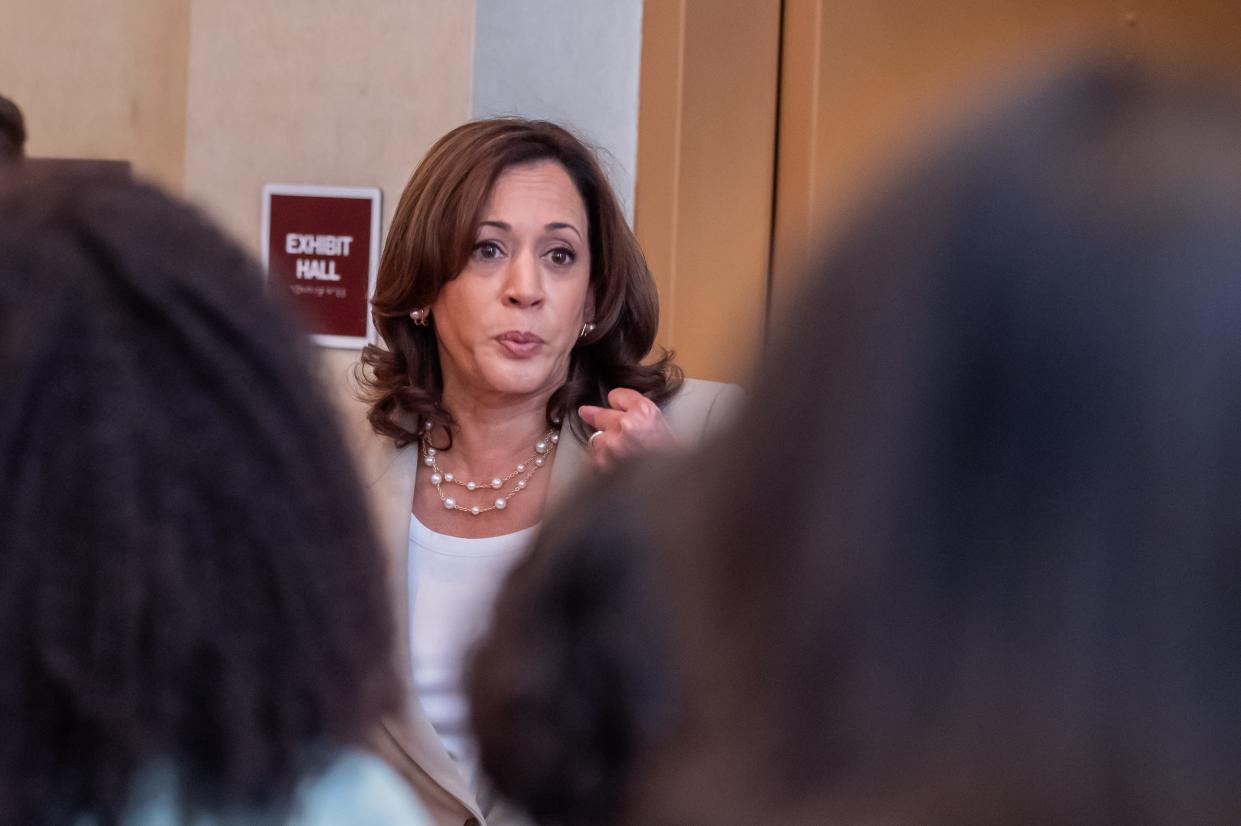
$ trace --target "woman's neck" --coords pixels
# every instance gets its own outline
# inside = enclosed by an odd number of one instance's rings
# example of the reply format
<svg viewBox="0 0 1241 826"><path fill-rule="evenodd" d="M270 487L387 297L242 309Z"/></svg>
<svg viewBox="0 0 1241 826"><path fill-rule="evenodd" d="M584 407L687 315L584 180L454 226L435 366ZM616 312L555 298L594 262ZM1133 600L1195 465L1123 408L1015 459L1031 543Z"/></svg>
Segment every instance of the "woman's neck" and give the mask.
<svg viewBox="0 0 1241 826"><path fill-rule="evenodd" d="M442 402L454 420L452 448L436 453L433 468L420 460L412 507L419 520L431 530L454 536L474 538L506 534L539 523L549 487L550 471L555 454L554 444L546 446L546 454L536 455L535 444L547 431L546 406L552 392L519 398L490 399L459 392L446 381ZM476 515L445 507L445 500L450 497L463 508L476 505L487 512ZM433 472L452 473L459 482L436 484ZM460 489L471 480L482 488L474 491ZM504 498L505 507L493 509L496 498ZM490 483L500 478L499 493ZM445 444L442 435L432 441Z"/></svg>
<svg viewBox="0 0 1241 826"><path fill-rule="evenodd" d="M451 450L440 452L443 459L450 462L458 472L478 476L510 470L512 465L523 460L547 430L546 408L550 393L517 399L483 400L445 387L442 401L454 420Z"/></svg>

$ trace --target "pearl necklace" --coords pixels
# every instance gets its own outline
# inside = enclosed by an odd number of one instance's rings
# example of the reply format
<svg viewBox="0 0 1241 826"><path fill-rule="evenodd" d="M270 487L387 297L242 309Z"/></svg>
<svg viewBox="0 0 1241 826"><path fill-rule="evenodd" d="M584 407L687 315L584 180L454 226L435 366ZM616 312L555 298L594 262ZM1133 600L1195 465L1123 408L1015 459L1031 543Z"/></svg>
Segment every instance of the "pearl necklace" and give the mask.
<svg viewBox="0 0 1241 826"><path fill-rule="evenodd" d="M431 470L430 481L435 488L444 507L476 516L491 511L505 509L512 497L525 490L531 478L544 466L559 442L559 427L552 427L535 444L531 455L506 475L493 477L488 483L469 481L462 482L452 471L445 471L439 466L437 449L431 447L426 435L421 440L423 464ZM515 478L516 482L507 492L497 497L491 505L484 507L474 505L467 507L459 504L454 496L446 495L443 489L445 483L458 485L471 492L480 491L499 491L505 483Z"/></svg>

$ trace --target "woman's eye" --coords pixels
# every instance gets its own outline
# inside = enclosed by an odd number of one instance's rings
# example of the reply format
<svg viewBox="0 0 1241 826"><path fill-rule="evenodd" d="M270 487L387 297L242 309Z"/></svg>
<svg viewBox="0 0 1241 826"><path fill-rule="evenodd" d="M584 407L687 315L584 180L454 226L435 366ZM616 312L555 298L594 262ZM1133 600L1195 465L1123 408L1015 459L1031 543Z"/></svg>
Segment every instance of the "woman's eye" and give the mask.
<svg viewBox="0 0 1241 826"><path fill-rule="evenodd" d="M575 259L575 255L573 251L564 247L551 250L548 254L550 259L554 264L562 266L571 264Z"/></svg>
<svg viewBox="0 0 1241 826"><path fill-rule="evenodd" d="M475 245L474 251L477 257L484 260L491 260L500 256L501 251L498 245L490 241L482 241Z"/></svg>

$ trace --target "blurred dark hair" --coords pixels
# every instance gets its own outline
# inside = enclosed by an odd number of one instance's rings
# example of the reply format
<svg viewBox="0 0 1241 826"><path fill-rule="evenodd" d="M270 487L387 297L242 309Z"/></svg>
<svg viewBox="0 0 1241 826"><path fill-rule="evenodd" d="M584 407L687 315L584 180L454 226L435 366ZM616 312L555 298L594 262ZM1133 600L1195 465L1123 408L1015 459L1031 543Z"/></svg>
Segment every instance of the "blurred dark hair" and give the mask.
<svg viewBox="0 0 1241 826"><path fill-rule="evenodd" d="M362 384L370 404L369 420L377 433L393 438L399 447L417 440L425 422L447 426L452 418L442 405L442 387L434 315L426 326L414 326L408 312L431 304L444 284L458 276L467 263L485 207L497 178L508 168L551 160L563 166L583 199L587 216L596 329L581 339L571 352L567 382L548 400L548 421L565 420L583 441L590 432L575 412L582 404L603 404L609 391L618 387L634 388L659 405L679 388L682 376L669 353L644 364L643 359L651 352L658 326L658 294L643 255L603 171L591 151L567 130L550 122L510 117L469 122L440 137L411 176L396 208L380 262L373 304L378 332L385 347L368 346L363 354Z"/></svg>
<svg viewBox="0 0 1241 826"><path fill-rule="evenodd" d="M363 742L383 714L400 708L383 561L373 540L363 499L328 405L319 395L299 330L263 296L263 276L250 259L195 212L147 186L100 180L34 180L18 172L0 191L0 524L0 720L0 823L67 823L85 812L115 823L137 772L158 761L173 761L189 809L284 804L297 778L326 750Z"/></svg>
<svg viewBox="0 0 1241 826"><path fill-rule="evenodd" d="M646 771L646 794L633 823L1172 823L1241 821L1241 552L1241 103L1220 87L1131 67L1090 65L1007 103L919 161L865 210L827 254L777 343L737 432L648 495L666 510L675 490L697 487L696 502L662 518L682 525L658 555L672 565L687 715L674 741Z"/></svg>
<svg viewBox="0 0 1241 826"><path fill-rule="evenodd" d="M27 136L23 116L20 110L12 100L0 95L0 163L22 158L24 154L24 147Z"/></svg>
<svg viewBox="0 0 1241 826"><path fill-rule="evenodd" d="M648 481L626 467L613 479L588 485L575 506L549 522L532 551L511 572L496 602L491 630L473 651L466 686L483 769L503 796L528 811L541 826L605 826L622 821L640 761L676 716L673 665L668 647L665 582L659 566L645 553L652 545L644 524L631 518L640 496L631 483Z"/></svg>

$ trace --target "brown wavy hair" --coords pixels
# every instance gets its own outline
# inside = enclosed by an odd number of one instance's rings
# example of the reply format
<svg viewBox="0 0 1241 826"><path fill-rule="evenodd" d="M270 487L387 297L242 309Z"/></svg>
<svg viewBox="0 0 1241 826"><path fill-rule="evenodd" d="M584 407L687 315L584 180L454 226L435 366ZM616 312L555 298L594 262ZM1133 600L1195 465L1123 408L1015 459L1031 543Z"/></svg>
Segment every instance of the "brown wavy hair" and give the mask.
<svg viewBox="0 0 1241 826"><path fill-rule="evenodd" d="M662 349L653 361L642 363L653 347L658 321L658 295L646 261L593 152L566 129L546 121L507 117L466 123L440 138L415 170L398 203L379 265L378 282L372 303L376 326L385 346L368 346L363 352L359 377L373 430L403 446L413 442L428 424L451 434L452 415L442 405L442 380L433 316L425 327L413 325L408 313L432 303L441 288L465 269L483 210L498 176L509 168L549 160L559 163L572 179L586 207L591 262L590 285L596 306L595 330L580 339L571 354L567 380L548 400L548 422L566 421L581 440L588 430L575 412L580 404L603 404L609 391L618 387L633 388L659 405L673 395L683 379L671 353Z"/></svg>

